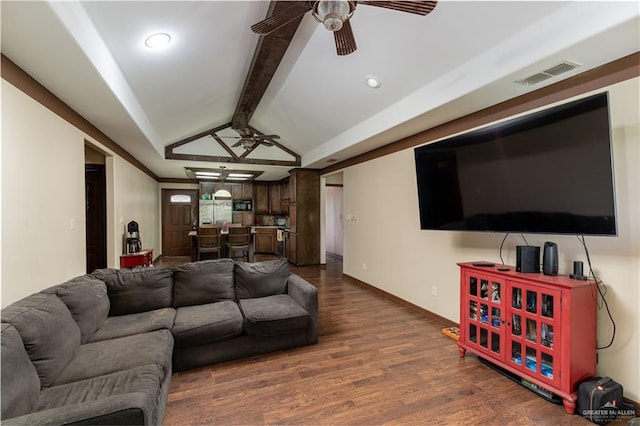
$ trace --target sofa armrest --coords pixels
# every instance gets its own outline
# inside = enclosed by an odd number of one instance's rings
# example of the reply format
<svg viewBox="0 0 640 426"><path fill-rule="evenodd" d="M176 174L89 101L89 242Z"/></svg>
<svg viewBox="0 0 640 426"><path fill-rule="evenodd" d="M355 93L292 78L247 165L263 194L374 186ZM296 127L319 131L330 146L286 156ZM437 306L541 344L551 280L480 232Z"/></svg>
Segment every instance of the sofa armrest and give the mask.
<svg viewBox="0 0 640 426"><path fill-rule="evenodd" d="M318 308L317 288L296 274L291 274L288 279L287 286L287 293L311 315L311 322L307 334L307 339L309 344L313 343L317 343Z"/></svg>
<svg viewBox="0 0 640 426"><path fill-rule="evenodd" d="M20 416L2 420L2 425L74 425L116 425L120 424L133 425L149 425L154 422L150 413L145 413L141 407L143 403L139 395L134 393L85 403L62 406L38 411Z"/></svg>

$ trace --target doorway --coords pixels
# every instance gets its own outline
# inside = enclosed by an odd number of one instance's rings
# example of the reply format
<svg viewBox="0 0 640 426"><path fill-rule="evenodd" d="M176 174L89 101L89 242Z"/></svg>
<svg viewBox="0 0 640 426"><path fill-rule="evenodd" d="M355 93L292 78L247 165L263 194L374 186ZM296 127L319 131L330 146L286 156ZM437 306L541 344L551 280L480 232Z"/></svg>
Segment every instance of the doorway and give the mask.
<svg viewBox="0 0 640 426"><path fill-rule="evenodd" d="M328 255L343 258L343 192L342 173L338 173L327 177L325 185L325 249Z"/></svg>
<svg viewBox="0 0 640 426"><path fill-rule="evenodd" d="M191 255L191 238L188 234L190 231L195 230L198 222L197 212L198 198L198 190L174 189L162 189L162 256L187 256Z"/></svg>
<svg viewBox="0 0 640 426"><path fill-rule="evenodd" d="M107 232L106 209L106 176L104 164L85 164L85 174L86 242L86 272L90 273L97 269L105 268L107 265L107 255L106 238Z"/></svg>

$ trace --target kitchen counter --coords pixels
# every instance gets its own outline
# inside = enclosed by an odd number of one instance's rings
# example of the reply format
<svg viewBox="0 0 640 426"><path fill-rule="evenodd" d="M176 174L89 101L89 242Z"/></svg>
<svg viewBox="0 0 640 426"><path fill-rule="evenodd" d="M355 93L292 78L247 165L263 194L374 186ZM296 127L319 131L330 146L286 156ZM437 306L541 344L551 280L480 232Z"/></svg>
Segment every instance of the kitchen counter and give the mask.
<svg viewBox="0 0 640 426"><path fill-rule="evenodd" d="M285 228L284 226L270 225L265 226L259 225L257 226L252 226L252 230L257 229L279 229L284 230Z"/></svg>

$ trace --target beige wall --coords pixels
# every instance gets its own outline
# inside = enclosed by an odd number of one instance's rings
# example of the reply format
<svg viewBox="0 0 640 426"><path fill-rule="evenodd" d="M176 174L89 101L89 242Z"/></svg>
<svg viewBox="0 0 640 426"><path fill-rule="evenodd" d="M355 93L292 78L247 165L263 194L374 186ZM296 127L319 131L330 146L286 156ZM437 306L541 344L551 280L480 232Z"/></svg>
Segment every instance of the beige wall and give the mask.
<svg viewBox="0 0 640 426"><path fill-rule="evenodd" d="M85 140L106 155L108 220L108 266L117 267L122 249L122 236L126 222L133 219L140 222L144 246L155 250L159 255L158 220L159 202L157 182L80 131L2 79L2 214L1 303L3 307L24 296L84 273L86 268L85 249L85 191L84 184Z"/></svg>
<svg viewBox="0 0 640 426"><path fill-rule="evenodd" d="M459 283L457 262L480 260L499 262L499 247L504 234L420 230L413 148L344 169L344 216L354 215L352 220L344 220L344 273L380 288L412 303L454 321L459 322ZM607 300L617 325L616 337L612 348L599 351L598 374L609 375L624 385L625 395L635 400L640 400L640 341L638 336L640 296L640 133L638 98L640 78L609 87L610 95L619 231L619 237L586 237L595 271L608 287ZM530 244L541 245L550 240L559 244L560 274L570 274L573 260L587 261L581 245L575 236L526 235ZM598 312L598 344L603 345L609 341L613 329L605 311ZM518 236L512 235L507 239L503 253L505 263L515 265L515 246L523 243ZM579 188L588 198L589 188ZM432 287L437 286L437 296L432 295ZM458 350L452 345L450 351Z"/></svg>
<svg viewBox="0 0 640 426"><path fill-rule="evenodd" d="M123 251L123 236L126 231L126 225L131 221L136 221L139 225L143 249L154 249L154 259L161 254L160 237L158 231L160 227L160 199L158 193L159 183L120 157L113 155L114 169L114 175L109 177L109 166L107 166L107 178L114 186L114 202L112 206L114 214L115 224L112 236L115 242L114 253L117 263L114 267L119 267L119 256Z"/></svg>

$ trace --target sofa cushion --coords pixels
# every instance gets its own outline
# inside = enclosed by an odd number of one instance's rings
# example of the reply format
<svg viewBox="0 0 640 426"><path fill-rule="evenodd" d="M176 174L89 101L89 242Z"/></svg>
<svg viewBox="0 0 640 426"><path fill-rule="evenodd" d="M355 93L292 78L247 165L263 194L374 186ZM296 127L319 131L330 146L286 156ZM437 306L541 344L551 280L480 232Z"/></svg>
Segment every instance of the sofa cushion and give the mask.
<svg viewBox="0 0 640 426"><path fill-rule="evenodd" d="M176 347L182 347L195 346L240 335L243 329L243 318L237 304L232 301L223 301L209 304L184 307L178 308L172 331L175 341Z"/></svg>
<svg viewBox="0 0 640 426"><path fill-rule="evenodd" d="M56 386L128 369L149 364L156 364L162 367L165 375L171 375L171 359L173 347L173 339L171 333L167 330L158 330L152 332L102 341L89 343L80 346L72 362L60 373L55 382Z"/></svg>
<svg viewBox="0 0 640 426"><path fill-rule="evenodd" d="M109 269L95 270L92 275L105 282L111 303L109 315L114 316L149 311L161 308L171 307L173 288L173 271L169 268L142 268L138 269L125 269L121 270Z"/></svg>
<svg viewBox="0 0 640 426"><path fill-rule="evenodd" d="M90 275L84 275L72 279L62 284L42 291L44 293L55 293L65 304L69 310L73 318L77 323L81 333L81 343L85 343L90 340L91 336L104 324L110 309L110 304L105 283L98 279Z"/></svg>
<svg viewBox="0 0 640 426"><path fill-rule="evenodd" d="M80 345L80 331L66 306L56 295L37 293L29 296L16 302L2 310L2 321L12 324L20 335L28 354L38 373L42 388L49 387L71 360Z"/></svg>
<svg viewBox="0 0 640 426"><path fill-rule="evenodd" d="M263 336L272 336L286 333L292 330L305 329L309 324L311 319L309 313L304 309L292 298L288 295L282 294L265 297L240 300L239 303L244 319L244 330L248 335Z"/></svg>
<svg viewBox="0 0 640 426"><path fill-rule="evenodd" d="M219 259L188 263L180 266L174 267L173 271L174 275L174 283L173 306L179 307L203 304L227 300L235 300L234 283L234 262L230 259Z"/></svg>
<svg viewBox="0 0 640 426"><path fill-rule="evenodd" d="M29 413L35 409L40 392L40 382L37 372L26 351L20 336L15 328L7 323L2 323L0 337L1 349L0 357L1 363L1 384L2 394L0 419L5 419Z"/></svg>
<svg viewBox="0 0 640 426"><path fill-rule="evenodd" d="M154 424L154 413L157 409L158 399L164 373L161 367L154 364L150 364L66 384L49 388L43 391L38 403L38 410L49 410L62 407L69 413L64 417L64 423L71 421L92 424L86 420L98 418L111 421L99 424L114 424L119 412L130 409L137 409L139 418L136 424ZM93 409L88 411L88 406Z"/></svg>
<svg viewBox="0 0 640 426"><path fill-rule="evenodd" d="M117 338L163 329L169 330L172 328L176 311L172 308L163 308L151 311L132 314L108 317L103 326L94 334L90 340L92 342Z"/></svg>
<svg viewBox="0 0 640 426"><path fill-rule="evenodd" d="M287 293L287 280L290 274L288 266L288 261L284 258L273 260L253 263L241 262L236 262L235 267L235 274L236 296L239 300Z"/></svg>

